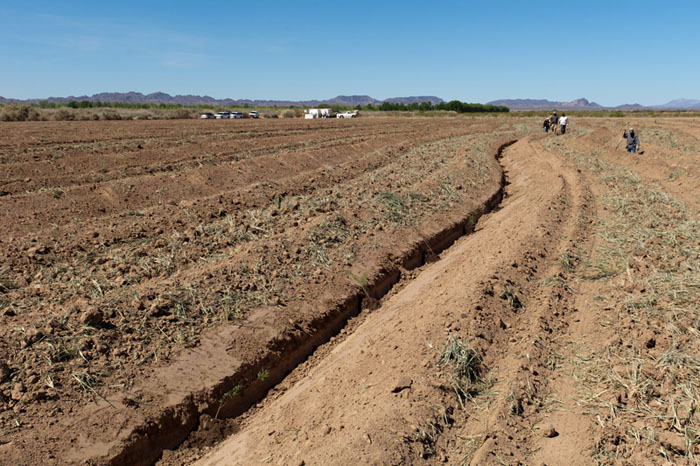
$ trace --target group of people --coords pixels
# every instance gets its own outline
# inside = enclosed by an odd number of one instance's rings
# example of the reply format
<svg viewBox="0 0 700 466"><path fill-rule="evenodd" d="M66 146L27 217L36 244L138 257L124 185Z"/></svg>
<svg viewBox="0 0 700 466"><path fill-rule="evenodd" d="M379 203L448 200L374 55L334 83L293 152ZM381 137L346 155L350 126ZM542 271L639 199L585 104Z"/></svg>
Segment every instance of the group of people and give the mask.
<svg viewBox="0 0 700 466"><path fill-rule="evenodd" d="M543 132L548 132L550 131L556 134L557 126L558 126L560 130L559 134L565 134L568 123L568 118L563 112L561 117L557 117L557 112L553 111L551 115L544 120L543 125ZM636 153L640 148L640 143L638 135L635 132L634 128L625 129L622 137L626 140L626 149L628 153Z"/></svg>
<svg viewBox="0 0 700 466"><path fill-rule="evenodd" d="M549 117L544 120L543 127L543 131L546 132L551 131L556 134L557 126L560 128L560 134L565 134L568 122L568 118L563 112L561 117L558 117L556 111L553 111Z"/></svg>

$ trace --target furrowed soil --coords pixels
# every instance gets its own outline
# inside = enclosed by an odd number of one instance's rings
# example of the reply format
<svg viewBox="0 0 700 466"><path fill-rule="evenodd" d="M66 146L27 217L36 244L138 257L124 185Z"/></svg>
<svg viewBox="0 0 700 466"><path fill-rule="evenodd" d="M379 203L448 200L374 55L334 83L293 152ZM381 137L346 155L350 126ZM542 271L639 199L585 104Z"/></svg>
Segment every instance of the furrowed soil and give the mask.
<svg viewBox="0 0 700 466"><path fill-rule="evenodd" d="M72 122L5 124L0 142L2 220L0 224L0 327L2 462L18 464L76 463L151 464L165 448L175 448L200 422L200 416L230 417L243 411L362 307L370 307L407 270L412 269L473 227L476 218L500 199L502 174L494 156L501 146L525 134L526 125L514 119L403 119L122 122Z"/></svg>
<svg viewBox="0 0 700 466"><path fill-rule="evenodd" d="M0 461L4 464L443 464L697 464L700 440L700 317L700 243L698 232L700 123L688 118L634 120L644 154L625 153L620 119L574 118L566 136L539 133L539 118L483 117L348 120L73 122L4 124L0 145L1 261L0 266Z"/></svg>

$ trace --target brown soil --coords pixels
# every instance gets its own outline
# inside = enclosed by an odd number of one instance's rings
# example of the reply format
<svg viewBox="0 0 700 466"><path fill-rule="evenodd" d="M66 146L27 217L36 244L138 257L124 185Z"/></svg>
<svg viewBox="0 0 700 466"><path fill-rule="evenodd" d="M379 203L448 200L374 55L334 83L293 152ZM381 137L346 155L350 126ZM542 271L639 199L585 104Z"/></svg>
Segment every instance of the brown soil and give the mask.
<svg viewBox="0 0 700 466"><path fill-rule="evenodd" d="M510 182L501 208L478 223L476 231L445 252L439 262L426 266L415 279L350 330L344 339L297 369L263 404L234 423L218 424L229 431L229 438L215 447L201 440L164 456L162 464L177 464L201 457L196 464L571 464L696 464L700 418L696 414L698 370L697 294L688 290L697 282L698 239L684 230L694 228L700 191L683 178L696 178L696 122L673 120L635 122L644 143L644 155L630 156L619 148L620 121L585 119L568 136L530 135L504 151L503 163ZM441 357L455 337L480 357L478 379L472 382L458 378L454 368ZM665 220L675 248L662 244L667 232L647 223ZM625 248L610 230L646 243ZM665 191L685 201L685 206L663 195ZM651 203L631 211L643 198ZM200 428L200 436L214 431Z"/></svg>
<svg viewBox="0 0 700 466"><path fill-rule="evenodd" d="M186 464L593 464L694 464L700 440L700 415L696 414L700 381L700 325L697 318L700 260L697 167L700 125L690 119L647 119L634 122L644 145L644 155L627 155L619 144L622 130L619 119L577 119L566 136L537 133L537 122L510 118L428 118L336 121L229 121L30 123L4 125L0 148L2 205L0 291L2 427L0 459L8 464ZM474 221L501 199L503 166L507 177L504 202L446 251L436 255L474 227Z"/></svg>
<svg viewBox="0 0 700 466"><path fill-rule="evenodd" d="M381 295L403 272L422 263L425 255L441 249L473 226L473 220L499 197L502 174L493 156L500 146L524 134L515 120L462 119L360 119L349 121L282 121L62 122L5 124L0 149L2 206L0 316L2 376L2 454L15 463L106 461L127 463L156 461L163 448L174 448L199 422L200 415L231 416L247 408L364 304Z"/></svg>

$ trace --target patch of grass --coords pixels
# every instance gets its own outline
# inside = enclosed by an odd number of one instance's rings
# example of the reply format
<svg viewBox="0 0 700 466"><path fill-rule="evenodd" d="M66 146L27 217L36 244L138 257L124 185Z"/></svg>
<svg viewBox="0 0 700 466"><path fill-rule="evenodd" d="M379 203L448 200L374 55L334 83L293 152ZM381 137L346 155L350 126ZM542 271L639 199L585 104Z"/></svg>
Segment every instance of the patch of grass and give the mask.
<svg viewBox="0 0 700 466"><path fill-rule="evenodd" d="M369 297L368 287L369 281L368 273L364 272L360 275L356 275L350 271L348 273L351 278L360 286L365 297Z"/></svg>
<svg viewBox="0 0 700 466"><path fill-rule="evenodd" d="M604 279L612 277L618 274L619 272L609 265L602 263L591 265L591 267L594 271L590 274L583 276L583 279L592 281Z"/></svg>
<svg viewBox="0 0 700 466"><path fill-rule="evenodd" d="M440 183L440 189L445 200L451 203L460 201L463 197L462 193L455 188L452 180L448 180Z"/></svg>
<svg viewBox="0 0 700 466"><path fill-rule="evenodd" d="M242 394L245 388L244 384L241 382L236 383L231 389L223 394L220 400L218 408L214 418L217 419L221 409L226 402Z"/></svg>
<svg viewBox="0 0 700 466"><path fill-rule="evenodd" d="M506 300L511 308L512 310L517 310L523 307L523 305L518 295L515 291L510 284L505 284L503 287L503 293L501 294L501 298Z"/></svg>
<svg viewBox="0 0 700 466"><path fill-rule="evenodd" d="M9 269L6 265L0 268L0 294L4 294L16 288L14 281L11 277Z"/></svg>
<svg viewBox="0 0 700 466"><path fill-rule="evenodd" d="M572 272L575 267L576 258L567 253L562 253L559 257L559 262L564 270L567 272Z"/></svg>
<svg viewBox="0 0 700 466"><path fill-rule="evenodd" d="M140 211L136 211L129 209L128 209L124 211L124 215L128 216L141 217L145 215L146 214Z"/></svg>
<svg viewBox="0 0 700 466"><path fill-rule="evenodd" d="M480 376L482 360L476 351L468 347L464 340L450 336L444 346L442 354L439 361L440 365L453 367L456 375L461 378L465 379L469 384L473 384L479 380Z"/></svg>
<svg viewBox="0 0 700 466"><path fill-rule="evenodd" d="M233 292L229 289L224 293L217 295L220 320L223 321L229 321L243 318L244 314L242 307L242 302L243 300L241 294L237 292Z"/></svg>
<svg viewBox="0 0 700 466"><path fill-rule="evenodd" d="M255 236L266 236L270 234L272 221L271 216L260 210L251 210L247 212L248 223L247 226L247 232Z"/></svg>
<svg viewBox="0 0 700 466"><path fill-rule="evenodd" d="M482 360L476 351L468 347L464 340L450 336L444 346L439 361L439 365L449 368L451 372L448 376L449 381L458 398L459 401L462 406L464 400L472 397L476 392L477 383L481 381L482 364Z"/></svg>
<svg viewBox="0 0 700 466"><path fill-rule="evenodd" d="M80 349L78 344L71 345L66 342L65 339L60 338L56 338L52 341L46 341L45 344L50 348L50 359L49 363L52 365L58 363L72 360L79 355Z"/></svg>
<svg viewBox="0 0 700 466"><path fill-rule="evenodd" d="M685 170L679 169L680 170L675 170L670 173L667 180L672 181L681 176L685 174Z"/></svg>
<svg viewBox="0 0 700 466"><path fill-rule="evenodd" d="M422 457L423 459L427 459L435 455L436 453L435 445L440 434L443 430L442 426L438 423L430 422L427 427L419 429L415 437L417 442L421 444L423 448Z"/></svg>
<svg viewBox="0 0 700 466"><path fill-rule="evenodd" d="M37 189L37 193L46 193L50 194L56 199L58 199L62 197L65 193L66 192L62 189L57 187L49 188L51 187L43 187L38 190Z"/></svg>
<svg viewBox="0 0 700 466"><path fill-rule="evenodd" d="M523 409L522 402L519 397L517 397L514 389L512 384L506 399L508 403L508 413L512 416L520 415L523 413Z"/></svg>
<svg viewBox="0 0 700 466"><path fill-rule="evenodd" d="M95 387L101 385L102 381L96 375L90 374L87 372L73 372L72 377L85 392L89 392L105 401L113 408L115 408L110 401L96 391Z"/></svg>
<svg viewBox="0 0 700 466"><path fill-rule="evenodd" d="M471 464L472 457L484 443L487 436L484 434L475 434L466 436L457 435L456 437L458 440L455 453L458 459L453 464L464 466Z"/></svg>
<svg viewBox="0 0 700 466"><path fill-rule="evenodd" d="M318 247L335 247L343 243L350 235L350 230L345 219L340 215L335 215L334 217L322 223L318 226L310 231L309 236L310 240Z"/></svg>
<svg viewBox="0 0 700 466"><path fill-rule="evenodd" d="M306 254L311 260L313 265L318 265L329 266L332 261L328 256L326 251L324 247L313 244L306 247Z"/></svg>
<svg viewBox="0 0 700 466"><path fill-rule="evenodd" d="M694 461L700 423L696 413L700 402L700 335L697 311L700 306L700 243L700 221L680 202L658 187L614 165L572 150L567 156L591 173L598 175L603 192L603 205L609 214L598 227L600 242L595 254L602 261L589 265L582 278L590 280L613 279L602 282L596 299L600 304L600 322L623 343L572 351L573 375L579 382L580 403L596 417L601 427L617 432L615 441L601 441L595 447L592 457L601 464L627 459L631 445L659 455L654 460L676 462L680 457ZM670 445L663 438L676 438L677 442ZM683 174L677 170L670 179ZM645 428L632 424L644 422Z"/></svg>
<svg viewBox="0 0 700 466"><path fill-rule="evenodd" d="M381 192L377 197L378 202L384 207L384 214L387 219L393 223L399 225L409 225L412 221L409 205L401 196L391 192Z"/></svg>

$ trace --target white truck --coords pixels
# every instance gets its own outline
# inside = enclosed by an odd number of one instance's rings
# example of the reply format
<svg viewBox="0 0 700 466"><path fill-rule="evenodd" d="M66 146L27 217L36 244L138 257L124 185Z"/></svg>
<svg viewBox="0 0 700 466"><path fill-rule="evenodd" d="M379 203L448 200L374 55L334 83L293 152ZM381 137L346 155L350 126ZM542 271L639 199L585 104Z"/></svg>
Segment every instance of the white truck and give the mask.
<svg viewBox="0 0 700 466"><path fill-rule="evenodd" d="M336 118L354 118L358 116L358 111L356 110L354 111L347 111L336 114Z"/></svg>
<svg viewBox="0 0 700 466"><path fill-rule="evenodd" d="M306 119L327 118L331 118L331 109L327 108L312 108L304 110L304 118Z"/></svg>

